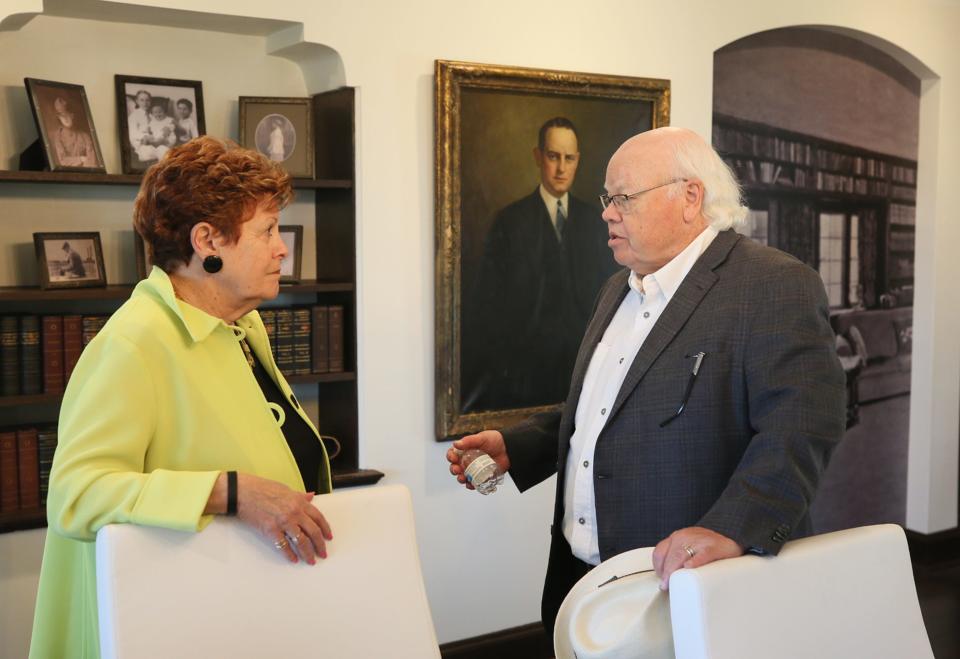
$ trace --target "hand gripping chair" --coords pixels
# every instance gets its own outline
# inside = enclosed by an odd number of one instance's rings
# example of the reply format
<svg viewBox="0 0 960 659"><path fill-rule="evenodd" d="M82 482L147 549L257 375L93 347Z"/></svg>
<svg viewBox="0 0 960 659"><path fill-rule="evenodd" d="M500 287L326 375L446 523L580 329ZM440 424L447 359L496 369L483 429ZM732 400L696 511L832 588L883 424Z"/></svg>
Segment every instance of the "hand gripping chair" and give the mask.
<svg viewBox="0 0 960 659"><path fill-rule="evenodd" d="M919 607L909 554L903 530L893 524L851 529L788 542L777 557L748 556L715 562L694 570L679 570L671 576L669 594L676 659L812 659L852 658L889 659L933 659L933 655Z"/></svg>
<svg viewBox="0 0 960 659"><path fill-rule="evenodd" d="M104 659L244 657L328 657L332 659L423 658L440 657L421 574L410 494L404 486L393 485L362 488L318 496L313 501L331 524L335 540L328 544L328 558L313 565L289 563L266 541L235 519L218 517L199 534L125 524L105 526L97 535L96 552L101 655Z"/></svg>

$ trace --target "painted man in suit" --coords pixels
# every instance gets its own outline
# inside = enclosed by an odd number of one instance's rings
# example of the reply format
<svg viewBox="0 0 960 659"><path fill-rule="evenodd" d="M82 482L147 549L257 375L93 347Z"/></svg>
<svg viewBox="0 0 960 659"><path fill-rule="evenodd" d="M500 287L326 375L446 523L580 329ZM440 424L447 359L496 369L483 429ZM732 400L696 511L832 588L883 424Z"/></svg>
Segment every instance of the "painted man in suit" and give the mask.
<svg viewBox="0 0 960 659"><path fill-rule="evenodd" d="M662 128L635 136L622 145L607 165L603 214L615 260L626 268L605 283L581 345L564 411L539 415L503 431L486 431L460 439L454 447L485 449L509 473L521 492L558 472L552 542L543 600L544 623L551 632L558 607L573 584L592 566L623 551L655 544L654 565L665 589L671 572L751 552L776 555L785 540L811 532L808 508L829 456L844 433L844 375L835 353L824 288L816 272L790 256L741 237L730 228L745 215L736 181L711 147L690 130ZM451 473L464 480L457 456L450 450Z"/></svg>
<svg viewBox="0 0 960 659"><path fill-rule="evenodd" d="M580 156L577 132L572 122L563 117L555 117L542 124L533 156L540 174L540 185L528 195L500 210L485 240L484 253L474 291L467 296L464 312L464 411L516 408L559 403L565 399L578 347L599 289L617 268L606 246L606 230L599 216L599 208L574 197L571 193Z"/></svg>

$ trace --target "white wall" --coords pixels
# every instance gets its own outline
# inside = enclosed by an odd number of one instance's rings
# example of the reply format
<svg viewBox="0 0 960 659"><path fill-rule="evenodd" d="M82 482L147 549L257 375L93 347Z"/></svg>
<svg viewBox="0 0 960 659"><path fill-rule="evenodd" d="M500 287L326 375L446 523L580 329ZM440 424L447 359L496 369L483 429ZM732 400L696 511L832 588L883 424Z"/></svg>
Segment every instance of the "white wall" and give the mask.
<svg viewBox="0 0 960 659"><path fill-rule="evenodd" d="M344 3L331 0L293 0L274 6L254 0L169 0L168 7L302 22L304 39L333 48L341 57L346 83L359 87L358 146L359 354L361 465L384 470L387 481L404 483L413 491L424 572L439 639L442 643L536 620L552 499L552 481L521 497L509 488L487 499L460 490L445 473L444 446L433 442L433 138L432 75L434 58L665 78L673 81L671 122L710 135L713 50L756 31L793 25L833 25L869 32L910 52L940 77L922 90L918 216L934 218L917 229L917 282L908 521L914 529L934 531L956 525L958 397L960 393L960 308L951 289L960 277L960 261L951 255L960 235L951 213L960 205L960 189L951 183L960 177L960 130L952 119L960 105L960 66L954 45L960 14L956 1L872 2L865 0L824 0L790 4L753 0L663 2L606 0L589 3L564 1L548 6L495 0L467 5L430 1ZM0 580L4 598L29 599L23 586ZM121 72L146 73L143 62L124 62ZM207 78L203 71L181 76ZM113 63L94 68L113 72ZM8 542L0 535L0 555Z"/></svg>

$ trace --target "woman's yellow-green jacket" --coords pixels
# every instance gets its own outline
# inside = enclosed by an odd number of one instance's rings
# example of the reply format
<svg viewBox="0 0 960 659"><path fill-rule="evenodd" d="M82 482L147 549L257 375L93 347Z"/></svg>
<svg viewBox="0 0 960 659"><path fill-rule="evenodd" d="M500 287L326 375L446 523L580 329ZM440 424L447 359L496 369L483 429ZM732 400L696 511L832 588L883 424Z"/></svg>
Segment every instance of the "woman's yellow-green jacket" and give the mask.
<svg viewBox="0 0 960 659"><path fill-rule="evenodd" d="M84 351L67 386L60 413L59 440L51 472L47 506L48 526L30 652L31 658L99 657L94 540L98 528L111 523L135 523L192 532L202 529L212 518L202 513L219 472L235 469L278 481L303 492L303 479L282 433L277 416L260 389L238 343L243 332L256 355L300 415L315 430L275 365L261 319L256 311L241 317L233 327L177 299L167 274L155 267ZM325 456L319 482L331 490L329 463Z"/></svg>

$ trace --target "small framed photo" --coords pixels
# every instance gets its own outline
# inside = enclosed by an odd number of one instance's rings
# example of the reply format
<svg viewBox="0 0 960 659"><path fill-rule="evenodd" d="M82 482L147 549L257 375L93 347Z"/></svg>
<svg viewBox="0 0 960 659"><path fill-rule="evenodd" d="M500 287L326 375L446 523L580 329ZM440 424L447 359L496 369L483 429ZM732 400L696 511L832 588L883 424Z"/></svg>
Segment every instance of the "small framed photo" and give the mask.
<svg viewBox="0 0 960 659"><path fill-rule="evenodd" d="M288 251L288 255L281 263L280 283L299 283L301 276L303 229L302 225L280 225L278 228L282 239Z"/></svg>
<svg viewBox="0 0 960 659"><path fill-rule="evenodd" d="M148 244L143 239L137 231L133 231L134 241L134 247L135 251L138 280L142 280L147 278L153 266L152 260Z"/></svg>
<svg viewBox="0 0 960 659"><path fill-rule="evenodd" d="M52 171L71 171L105 173L105 166L84 87L80 85L29 78L24 79L32 111L38 130L48 168Z"/></svg>
<svg viewBox="0 0 960 659"><path fill-rule="evenodd" d="M296 178L314 178L314 150L312 126L312 100L308 98L256 97L240 96L239 101L239 141L242 146L256 150L275 162L281 163L290 175Z"/></svg>
<svg viewBox="0 0 960 659"><path fill-rule="evenodd" d="M93 287L102 287L106 285L106 281L103 256L99 232L71 232L67 233L33 233L40 274L40 284L42 289Z"/></svg>
<svg viewBox="0 0 960 659"><path fill-rule="evenodd" d="M131 174L142 173L162 158L169 149L205 133L202 83L197 81L118 75L115 79L121 158L123 173Z"/></svg>

